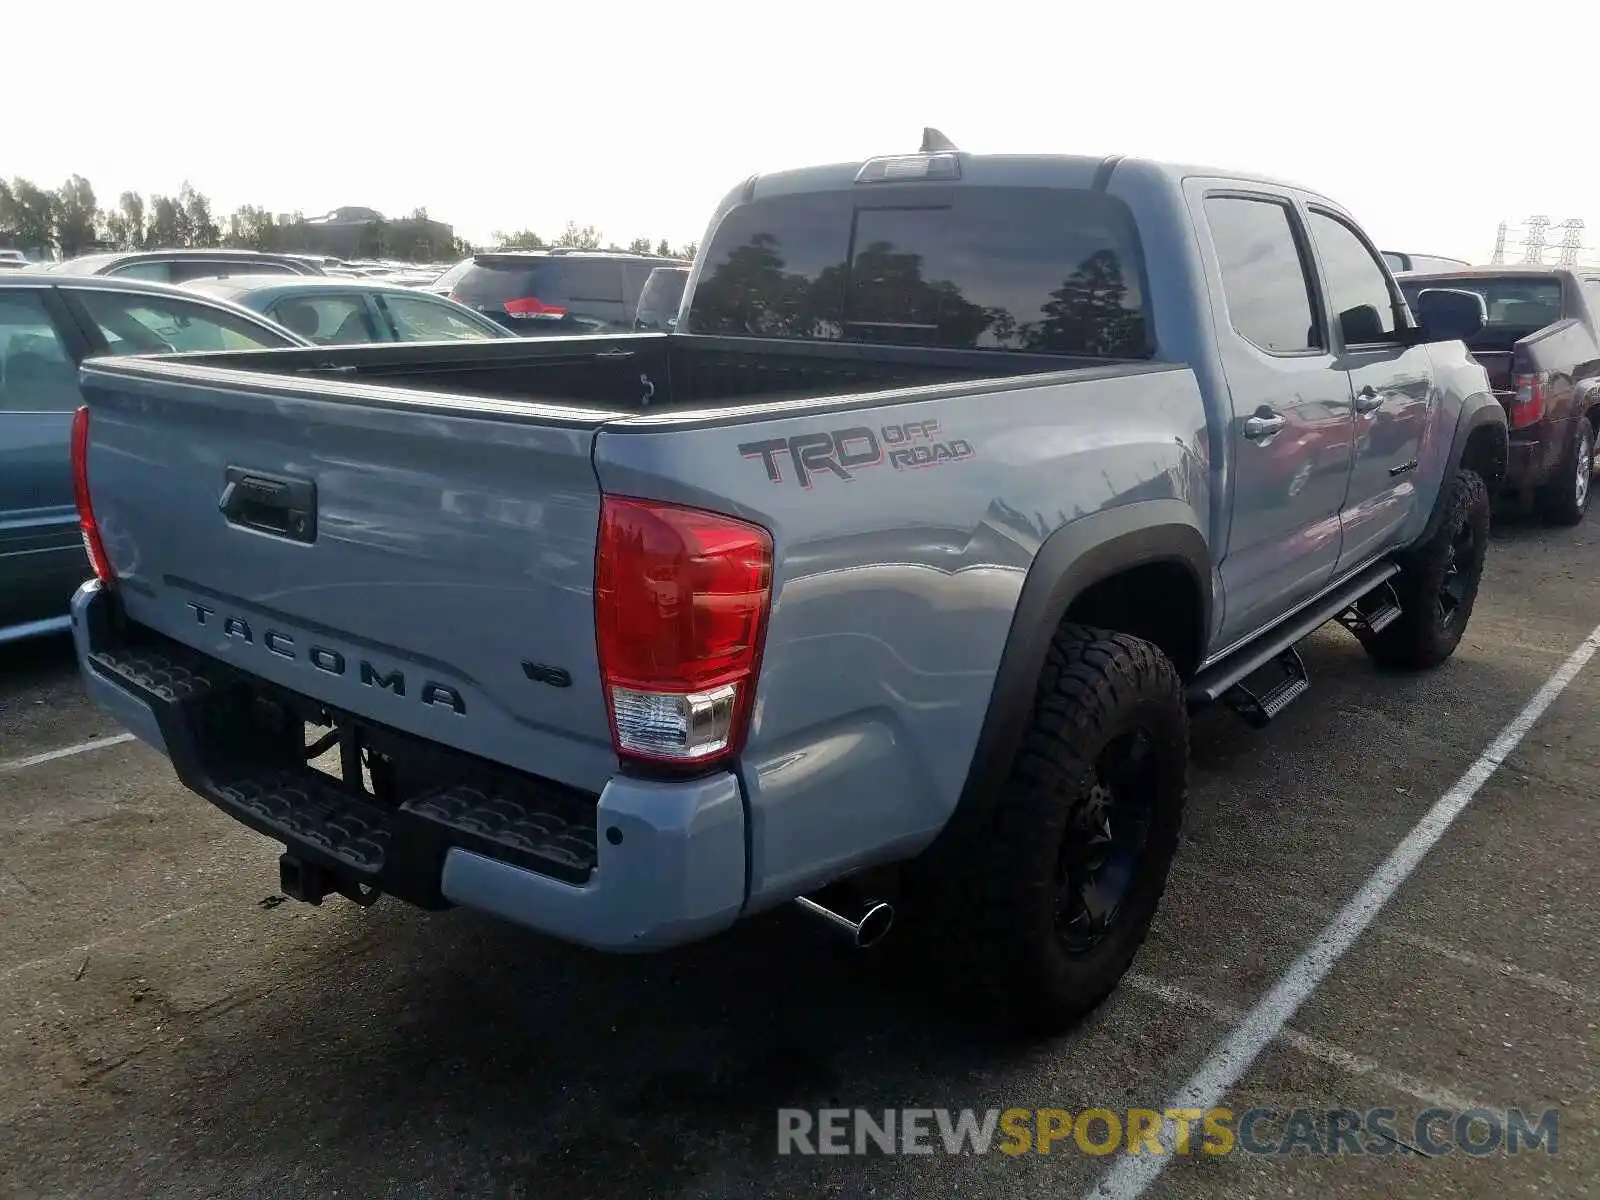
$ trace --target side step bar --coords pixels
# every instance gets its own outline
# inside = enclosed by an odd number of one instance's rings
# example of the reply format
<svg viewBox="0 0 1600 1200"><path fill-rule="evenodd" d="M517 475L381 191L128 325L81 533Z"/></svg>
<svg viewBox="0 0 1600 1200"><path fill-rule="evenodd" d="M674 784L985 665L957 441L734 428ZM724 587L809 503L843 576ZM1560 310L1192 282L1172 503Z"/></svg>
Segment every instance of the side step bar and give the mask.
<svg viewBox="0 0 1600 1200"><path fill-rule="evenodd" d="M1298 642L1328 622L1337 618L1364 596L1388 582L1400 570L1394 563L1378 563L1333 590L1265 634L1199 673L1186 690L1186 701L1193 708L1217 701L1236 685L1262 667L1290 651ZM1287 703L1286 699L1273 710L1278 711ZM1295 697L1306 689L1295 688Z"/></svg>

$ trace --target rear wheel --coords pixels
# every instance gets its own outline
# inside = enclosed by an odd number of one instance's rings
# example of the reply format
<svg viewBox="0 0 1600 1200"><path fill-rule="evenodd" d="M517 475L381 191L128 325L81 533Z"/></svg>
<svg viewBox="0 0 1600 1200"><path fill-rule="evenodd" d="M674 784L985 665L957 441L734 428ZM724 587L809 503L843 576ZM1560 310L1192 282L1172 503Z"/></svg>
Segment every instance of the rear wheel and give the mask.
<svg viewBox="0 0 1600 1200"><path fill-rule="evenodd" d="M1401 605L1401 616L1375 634L1363 635L1362 642L1370 657L1383 666L1411 670L1432 668L1447 660L1458 645L1471 614L1480 583L1488 546L1489 524L1489 499L1481 476L1465 468L1454 477L1445 518L1431 539L1405 554L1394 586Z"/></svg>
<svg viewBox="0 0 1600 1200"><path fill-rule="evenodd" d="M1133 961L1156 911L1177 845L1186 791L1188 723L1179 674L1158 648L1135 637L1069 624L1057 632L1037 692L1031 723L1007 780L972 837L918 878L912 915L943 964L958 956L961 986L1034 1030L1053 1031L1073 1022L1111 992Z"/></svg>
<svg viewBox="0 0 1600 1200"><path fill-rule="evenodd" d="M1570 447L1553 480L1540 491L1538 499L1542 514L1549 523L1560 525L1574 525L1583 519L1588 507L1594 468L1595 429L1587 419L1579 419Z"/></svg>

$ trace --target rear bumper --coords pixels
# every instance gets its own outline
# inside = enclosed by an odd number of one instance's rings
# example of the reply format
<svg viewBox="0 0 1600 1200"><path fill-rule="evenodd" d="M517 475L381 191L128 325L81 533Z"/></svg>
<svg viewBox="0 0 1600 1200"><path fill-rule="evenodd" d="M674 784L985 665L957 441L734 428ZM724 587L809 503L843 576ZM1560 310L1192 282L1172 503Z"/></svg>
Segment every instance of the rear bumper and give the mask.
<svg viewBox="0 0 1600 1200"><path fill-rule="evenodd" d="M466 906L578 944L611 951L644 951L692 941L724 929L738 917L745 900L746 838L743 801L736 778L724 772L681 783L613 777L598 798L457 756L441 759L435 782L393 804L380 804L304 764L283 738L255 731L248 721L264 690L226 665L122 621L114 596L93 581L80 588L72 602L73 631L83 679L93 701L143 741L170 757L181 782L234 818L283 844L288 854L340 879L429 907ZM420 755L433 752L420 740L372 726L371 732Z"/></svg>
<svg viewBox="0 0 1600 1200"><path fill-rule="evenodd" d="M1512 430L1509 435L1506 487L1528 489L1541 487L1557 478L1572 431L1570 420L1546 420L1522 430Z"/></svg>

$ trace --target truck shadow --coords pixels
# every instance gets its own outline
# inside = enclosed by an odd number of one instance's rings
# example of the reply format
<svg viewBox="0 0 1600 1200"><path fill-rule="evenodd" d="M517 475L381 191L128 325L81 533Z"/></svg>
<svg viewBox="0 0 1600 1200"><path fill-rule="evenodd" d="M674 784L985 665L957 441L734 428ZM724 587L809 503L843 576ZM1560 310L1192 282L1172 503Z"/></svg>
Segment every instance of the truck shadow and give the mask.
<svg viewBox="0 0 1600 1200"><path fill-rule="evenodd" d="M856 954L791 910L765 915L705 944L647 957L613 958L555 944L471 914L454 913L418 923L379 910L355 970L348 966L298 987L292 1001L272 996L233 1049L247 1069L225 1073L183 1124L207 1130L185 1152L186 1164L299 1157L308 1144L319 1145L318 1168L351 1183L372 1167L364 1158L375 1144L426 1145L417 1157L425 1162L445 1146L471 1177L493 1179L492 1191L550 1198L670 1194L703 1186L731 1194L765 1194L779 1178L822 1170L818 1160L776 1156L779 1108L972 1105L973 1080L1069 1052L1074 1037L1032 1047L930 997L901 957L880 950Z"/></svg>

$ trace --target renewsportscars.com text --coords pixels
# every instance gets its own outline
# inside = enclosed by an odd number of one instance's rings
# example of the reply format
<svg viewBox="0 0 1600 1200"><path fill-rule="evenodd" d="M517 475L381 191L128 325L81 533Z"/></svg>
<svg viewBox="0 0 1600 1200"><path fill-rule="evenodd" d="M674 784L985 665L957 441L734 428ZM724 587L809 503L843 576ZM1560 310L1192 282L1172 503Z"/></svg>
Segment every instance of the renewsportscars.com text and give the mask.
<svg viewBox="0 0 1600 1200"><path fill-rule="evenodd" d="M1086 1109L1076 1113L1057 1108L959 1109L778 1109L778 1153L782 1155L947 1154L952 1155L1081 1153L1091 1155L1128 1154L1385 1155L1406 1147L1434 1156L1459 1152L1475 1157L1557 1152L1558 1111L1546 1110L1530 1117L1518 1109L1452 1109L1433 1107L1406 1118L1393 1108L1276 1111L1257 1107L1240 1113L1227 1109ZM1164 1122L1173 1123L1171 1151L1160 1142Z"/></svg>

